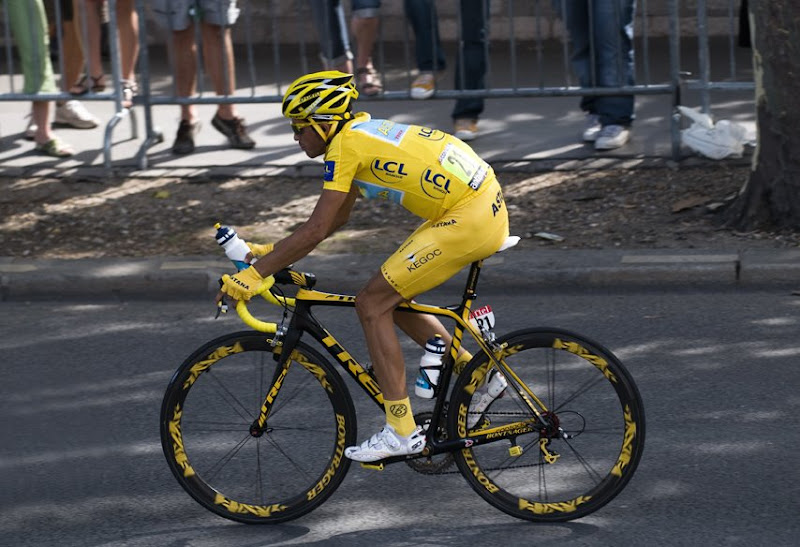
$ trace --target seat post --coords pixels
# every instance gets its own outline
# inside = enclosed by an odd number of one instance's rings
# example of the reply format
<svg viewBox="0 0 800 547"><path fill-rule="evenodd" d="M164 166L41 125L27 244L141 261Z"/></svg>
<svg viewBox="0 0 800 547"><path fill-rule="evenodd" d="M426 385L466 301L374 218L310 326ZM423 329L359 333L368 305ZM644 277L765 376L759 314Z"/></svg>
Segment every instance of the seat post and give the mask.
<svg viewBox="0 0 800 547"><path fill-rule="evenodd" d="M464 300L473 300L477 297L476 288L481 268L483 263L483 259L475 261L471 264L470 269L466 283L464 294Z"/></svg>

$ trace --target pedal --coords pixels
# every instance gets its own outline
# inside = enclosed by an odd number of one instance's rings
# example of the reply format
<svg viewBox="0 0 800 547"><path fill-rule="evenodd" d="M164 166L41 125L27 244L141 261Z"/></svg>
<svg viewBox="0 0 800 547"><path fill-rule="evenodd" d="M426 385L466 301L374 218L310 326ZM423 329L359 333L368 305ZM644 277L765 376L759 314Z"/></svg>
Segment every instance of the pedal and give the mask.
<svg viewBox="0 0 800 547"><path fill-rule="evenodd" d="M517 457L521 456L523 452L523 448L518 445L514 445L510 447L508 451L510 456L513 457Z"/></svg>
<svg viewBox="0 0 800 547"><path fill-rule="evenodd" d="M383 471L385 467L383 463L377 463L364 462L360 462L360 465L364 468L379 471Z"/></svg>

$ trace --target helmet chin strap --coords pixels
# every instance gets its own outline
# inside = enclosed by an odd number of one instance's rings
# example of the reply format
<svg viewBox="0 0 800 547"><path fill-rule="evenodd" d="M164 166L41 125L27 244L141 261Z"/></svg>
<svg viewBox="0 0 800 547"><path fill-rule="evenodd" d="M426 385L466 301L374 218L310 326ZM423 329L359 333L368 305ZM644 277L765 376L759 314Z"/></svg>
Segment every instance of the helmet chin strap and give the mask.
<svg viewBox="0 0 800 547"><path fill-rule="evenodd" d="M323 140L327 144L328 140L328 136L325 131L320 124L312 119L310 120L311 126L314 130ZM329 129L328 133L331 131Z"/></svg>
<svg viewBox="0 0 800 547"><path fill-rule="evenodd" d="M327 145L339 129L341 122L352 117L352 116L349 112L345 115L343 120L333 120L322 122L328 125L327 131L324 130L320 123L316 122L313 118L309 120L313 128Z"/></svg>
<svg viewBox="0 0 800 547"><path fill-rule="evenodd" d="M311 126L327 145L330 141L339 130L341 123L352 118L353 114L350 112L345 112L341 117L341 119L335 120L327 120L321 123L328 124L328 130L323 129L319 122L313 118L309 118Z"/></svg>

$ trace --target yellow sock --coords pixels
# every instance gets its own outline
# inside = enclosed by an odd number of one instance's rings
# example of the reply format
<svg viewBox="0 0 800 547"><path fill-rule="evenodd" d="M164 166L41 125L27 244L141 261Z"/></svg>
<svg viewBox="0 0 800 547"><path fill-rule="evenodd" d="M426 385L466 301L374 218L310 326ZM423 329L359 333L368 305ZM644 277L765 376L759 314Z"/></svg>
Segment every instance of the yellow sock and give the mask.
<svg viewBox="0 0 800 547"><path fill-rule="evenodd" d="M411 411L410 397L405 397L407 398L397 401L384 400L387 420L387 424L392 426L397 433L402 436L407 437L416 429L416 424Z"/></svg>

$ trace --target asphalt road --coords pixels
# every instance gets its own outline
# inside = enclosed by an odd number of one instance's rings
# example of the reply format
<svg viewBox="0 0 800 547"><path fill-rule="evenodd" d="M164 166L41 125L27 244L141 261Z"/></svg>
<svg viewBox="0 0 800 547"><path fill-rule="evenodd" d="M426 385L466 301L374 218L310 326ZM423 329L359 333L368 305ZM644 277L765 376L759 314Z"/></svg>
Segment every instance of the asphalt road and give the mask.
<svg viewBox="0 0 800 547"><path fill-rule="evenodd" d="M0 348L3 354L0 390L0 546L112 546L423 545L795 545L800 528L798 453L800 449L800 379L798 331L800 299L785 290L682 290L673 286L668 289L568 293L527 291L518 295L482 295L480 302L494 306L500 332L524 326L558 326L575 330L604 343L626 362L641 390L647 415L647 443L640 467L625 491L602 510L573 524L537 525L510 518L482 501L458 474L426 477L398 464L381 473L354 466L341 487L325 505L297 521L272 527L254 527L229 522L205 511L184 493L166 467L158 436L158 413L162 394L172 372L190 351L212 337L241 328L235 317L213 321L213 306L207 299L170 302L0 302ZM383 417L356 392L361 437L377 427ZM352 316L334 330L357 358L365 357ZM416 363L420 352L408 344L406 356Z"/></svg>

